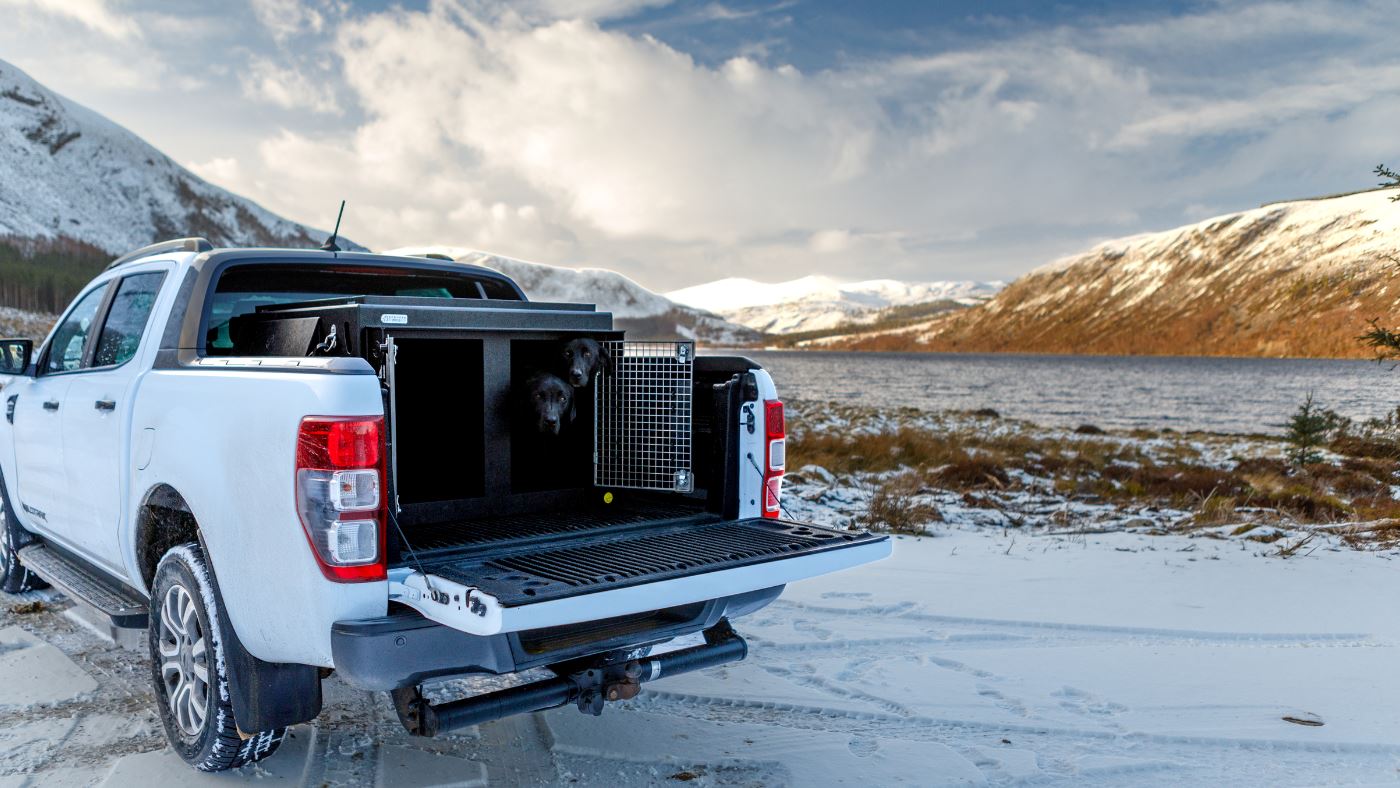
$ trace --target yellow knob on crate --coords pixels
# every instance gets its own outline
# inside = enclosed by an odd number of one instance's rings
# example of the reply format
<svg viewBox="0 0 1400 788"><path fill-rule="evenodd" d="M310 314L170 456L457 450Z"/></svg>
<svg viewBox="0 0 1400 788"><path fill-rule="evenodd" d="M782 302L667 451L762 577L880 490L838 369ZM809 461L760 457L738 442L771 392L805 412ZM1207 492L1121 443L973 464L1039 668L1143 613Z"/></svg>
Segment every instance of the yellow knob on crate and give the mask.
<svg viewBox="0 0 1400 788"><path fill-rule="evenodd" d="M611 504L614 499L613 492L605 492L603 496L603 500L605 504Z"/></svg>

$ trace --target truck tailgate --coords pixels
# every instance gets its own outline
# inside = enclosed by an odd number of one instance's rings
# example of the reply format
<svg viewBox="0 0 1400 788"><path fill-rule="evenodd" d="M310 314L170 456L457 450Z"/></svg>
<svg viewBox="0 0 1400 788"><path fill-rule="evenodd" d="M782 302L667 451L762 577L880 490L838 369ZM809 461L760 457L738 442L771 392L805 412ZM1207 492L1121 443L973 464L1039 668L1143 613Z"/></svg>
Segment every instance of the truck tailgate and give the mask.
<svg viewBox="0 0 1400 788"><path fill-rule="evenodd" d="M447 557L434 556L390 571L390 599L414 607L431 619L465 632L484 635L562 625L658 609L772 587L888 557L891 549L888 536L838 531L795 522L757 518L735 521L704 514L650 527L603 534L569 534L543 543L463 552Z"/></svg>

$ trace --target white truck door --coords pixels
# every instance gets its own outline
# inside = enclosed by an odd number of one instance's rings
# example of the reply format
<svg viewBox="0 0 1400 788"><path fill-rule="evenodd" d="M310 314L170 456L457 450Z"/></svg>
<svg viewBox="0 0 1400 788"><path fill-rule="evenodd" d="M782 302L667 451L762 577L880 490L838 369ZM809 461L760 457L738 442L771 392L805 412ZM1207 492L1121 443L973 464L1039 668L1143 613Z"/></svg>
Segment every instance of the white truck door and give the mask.
<svg viewBox="0 0 1400 788"><path fill-rule="evenodd" d="M38 530L71 541L71 503L81 492L70 489L63 457L62 423L67 393L86 356L93 325L108 290L108 284L104 283L80 296L69 309L38 358L36 377L13 390L17 395L14 422L18 499L14 502L21 510L19 516Z"/></svg>
<svg viewBox="0 0 1400 788"><path fill-rule="evenodd" d="M90 557L123 575L119 538L124 506L122 492L131 475L129 445L131 401L140 364L131 363L138 352L166 272L148 271L127 276L118 281L95 338L90 358L81 373L72 375L62 417L64 463L69 487L76 493L71 506L72 537Z"/></svg>

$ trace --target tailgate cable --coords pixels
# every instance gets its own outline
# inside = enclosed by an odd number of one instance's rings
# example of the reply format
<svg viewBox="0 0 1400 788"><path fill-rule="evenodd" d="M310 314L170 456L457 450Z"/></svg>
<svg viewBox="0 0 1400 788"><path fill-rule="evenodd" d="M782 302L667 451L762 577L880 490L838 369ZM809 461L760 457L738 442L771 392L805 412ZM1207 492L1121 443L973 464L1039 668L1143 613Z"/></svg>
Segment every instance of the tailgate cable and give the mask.
<svg viewBox="0 0 1400 788"><path fill-rule="evenodd" d="M760 496L766 495L766 491L764 488L766 477L751 453L747 453L746 456L750 464L758 474L760 478ZM783 504L780 495L778 501L779 508L782 514L789 519L795 519Z"/></svg>
<svg viewBox="0 0 1400 788"><path fill-rule="evenodd" d="M422 576L430 593L436 593L432 586L431 577L427 572L407 538L405 531L400 524L394 507L388 507L387 513L397 532L404 548ZM468 592L468 602L470 605L470 592Z"/></svg>

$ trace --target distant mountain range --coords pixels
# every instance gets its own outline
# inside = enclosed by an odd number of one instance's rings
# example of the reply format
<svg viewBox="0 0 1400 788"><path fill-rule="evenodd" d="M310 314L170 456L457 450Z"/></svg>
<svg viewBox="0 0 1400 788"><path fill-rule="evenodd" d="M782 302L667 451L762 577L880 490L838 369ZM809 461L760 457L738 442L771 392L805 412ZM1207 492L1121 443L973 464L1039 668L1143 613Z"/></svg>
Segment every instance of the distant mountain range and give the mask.
<svg viewBox="0 0 1400 788"><path fill-rule="evenodd" d="M847 283L828 276L813 275L781 283L765 283L743 278L730 278L665 293L671 300L720 315L733 322L763 333L779 335L825 331L844 326L875 323L888 315L891 308L940 303L951 307L976 305L991 297L1003 287L1005 283L959 281L915 283L884 279Z"/></svg>
<svg viewBox="0 0 1400 788"><path fill-rule="evenodd" d="M390 250L394 254L441 254L459 262L483 266L503 273L515 280L532 300L562 302L592 303L614 315L616 325L637 338L673 339L678 338L696 339L708 344L727 345L751 344L763 339L759 333L703 310L681 305L642 286L617 272L594 268L568 268L524 261L467 248L443 246L418 246Z"/></svg>
<svg viewBox="0 0 1400 788"><path fill-rule="evenodd" d="M888 331L856 332L819 341L822 346L857 349L1120 354L1351 357L1371 355L1356 339L1374 318L1393 328L1400 320L1400 205L1390 200L1397 192L1374 190L1349 195L1272 204L1174 229L1104 242L1086 253L1064 258L1021 277L984 305Z"/></svg>

